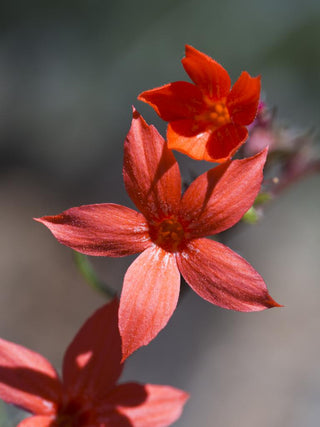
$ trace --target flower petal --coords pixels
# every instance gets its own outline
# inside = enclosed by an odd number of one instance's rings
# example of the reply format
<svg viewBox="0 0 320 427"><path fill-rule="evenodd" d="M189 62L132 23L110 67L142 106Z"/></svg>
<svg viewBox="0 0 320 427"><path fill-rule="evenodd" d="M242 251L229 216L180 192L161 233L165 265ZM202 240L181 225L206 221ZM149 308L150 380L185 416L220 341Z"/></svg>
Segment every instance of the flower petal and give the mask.
<svg viewBox="0 0 320 427"><path fill-rule="evenodd" d="M202 94L198 87L188 82L178 81L150 90L144 92L139 95L138 99L151 105L162 119L169 122L186 118L191 118L201 110L203 106L203 101Z"/></svg>
<svg viewBox="0 0 320 427"><path fill-rule="evenodd" d="M61 384L57 374L53 367L43 356L24 347L8 341L0 339L0 398L9 404L13 404L35 414L44 415L54 414L61 397Z"/></svg>
<svg viewBox="0 0 320 427"><path fill-rule="evenodd" d="M184 194L182 198L180 210L180 216L186 224L189 224L188 229L192 237L201 237L218 233L231 227L239 221L245 213L252 205L259 191L263 177L263 168L267 154L267 148L264 151L252 157L240 160L230 161L214 168L203 174L194 181L192 183Z"/></svg>
<svg viewBox="0 0 320 427"><path fill-rule="evenodd" d="M40 416L33 416L25 419L19 423L17 427L55 427L54 418L51 416L44 416L38 415Z"/></svg>
<svg viewBox="0 0 320 427"><path fill-rule="evenodd" d="M124 161L123 172L125 185L128 193L132 200L140 211L144 214L147 219L152 220L161 219L170 215L175 212L180 201L181 193L181 178L178 165L172 153L167 147L165 141L153 126L148 126L138 112L134 110L131 128L126 139L124 149Z"/></svg>
<svg viewBox="0 0 320 427"><path fill-rule="evenodd" d="M139 256L129 268L125 276L120 302L119 315L119 327L122 340L122 346L123 360L142 345L147 345L166 325L176 307L179 295L180 281L180 277L174 255L165 251L155 246L148 249Z"/></svg>
<svg viewBox="0 0 320 427"><path fill-rule="evenodd" d="M218 100L227 96L230 90L231 82L228 72L217 62L210 57L194 48L191 46L186 45L186 56L182 60L183 67L193 81L201 90L205 94L212 100Z"/></svg>
<svg viewBox="0 0 320 427"><path fill-rule="evenodd" d="M197 160L203 160L221 163L231 158L247 138L248 132L245 127L236 125L230 123L221 127L214 131L210 127L206 127L198 121L191 119L186 120L180 120L172 122L168 125L167 132L168 148L176 150L188 155L188 156Z"/></svg>
<svg viewBox="0 0 320 427"><path fill-rule="evenodd" d="M108 426L117 427L135 427L127 417L119 412L116 408L111 409L108 405L105 409L102 405L101 407L97 408L97 412L95 414L91 424L84 427L93 427L100 426L104 427ZM141 426L136 426L139 427Z"/></svg>
<svg viewBox="0 0 320 427"><path fill-rule="evenodd" d="M126 207L114 204L97 204L93 205L86 205L69 209L65 211L60 215L43 217L36 220L47 226L59 242L79 252L89 255L118 257L137 253L142 251L148 247L151 243L148 233L148 226L143 216L139 213Z"/></svg>
<svg viewBox="0 0 320 427"><path fill-rule="evenodd" d="M123 414L130 423L121 423L121 419L117 422L111 424L116 427L128 426L137 427L165 427L170 425L176 421L180 416L184 405L189 397L189 395L183 391L172 387L148 384L144 385L133 383L128 383L117 386L111 394L109 404L113 404L119 415ZM99 409L99 417L96 421L103 422L110 422L110 414L108 406L104 408L103 403Z"/></svg>
<svg viewBox="0 0 320 427"><path fill-rule="evenodd" d="M253 268L249 263L233 251L222 244L208 239L196 239L188 243L187 247L184 251L177 255L177 262L181 273L187 282L197 294L206 300L221 307L245 312L258 311L273 307L279 306L269 295L265 284L262 278Z"/></svg>
<svg viewBox="0 0 320 427"><path fill-rule="evenodd" d="M256 115L260 96L261 83L260 76L253 78L244 70L236 82L227 98L227 107L234 123L241 125L249 125L254 119Z"/></svg>
<svg viewBox="0 0 320 427"><path fill-rule="evenodd" d="M206 148L209 155L212 161L216 162L221 163L227 160L233 156L240 147L246 140L248 136L248 132L245 127L229 123L219 128L212 132L209 139L208 139Z"/></svg>
<svg viewBox="0 0 320 427"><path fill-rule="evenodd" d="M183 153L196 160L200 160L213 161L207 150L207 144L213 131L206 129L193 119L189 119L187 120L181 120L172 122L168 125L167 134L168 148L176 150Z"/></svg>
<svg viewBox="0 0 320 427"><path fill-rule="evenodd" d="M94 401L104 397L114 385L122 371L121 356L121 341L118 326L118 300L115 298L112 302L105 305L94 313L84 324L75 337L65 353L63 365L63 382L69 394L74 397L80 397L87 401Z"/></svg>

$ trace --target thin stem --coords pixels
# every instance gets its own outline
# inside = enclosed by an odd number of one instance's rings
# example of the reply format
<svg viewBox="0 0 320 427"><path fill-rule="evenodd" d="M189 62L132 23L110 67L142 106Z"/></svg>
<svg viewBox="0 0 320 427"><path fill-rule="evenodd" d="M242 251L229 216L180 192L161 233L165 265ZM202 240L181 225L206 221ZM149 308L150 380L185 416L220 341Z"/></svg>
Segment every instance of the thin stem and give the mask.
<svg viewBox="0 0 320 427"><path fill-rule="evenodd" d="M108 286L104 283L98 278L94 269L87 256L83 254L74 251L74 258L76 266L79 271L83 277L87 282L91 288L102 293L110 300L116 296L116 292L114 291Z"/></svg>

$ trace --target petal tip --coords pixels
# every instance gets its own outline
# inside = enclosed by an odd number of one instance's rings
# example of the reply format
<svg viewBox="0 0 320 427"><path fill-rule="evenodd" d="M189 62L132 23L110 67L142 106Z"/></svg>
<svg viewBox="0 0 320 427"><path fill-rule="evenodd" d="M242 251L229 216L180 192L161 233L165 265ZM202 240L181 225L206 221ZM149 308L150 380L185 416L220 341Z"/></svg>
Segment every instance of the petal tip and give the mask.
<svg viewBox="0 0 320 427"><path fill-rule="evenodd" d="M188 51L196 49L194 47L188 44L185 44L185 53L187 56Z"/></svg>
<svg viewBox="0 0 320 427"><path fill-rule="evenodd" d="M124 348L124 345L122 341L122 354L121 363L123 364L130 355L131 357L131 353L132 355L136 349L132 349Z"/></svg>
<svg viewBox="0 0 320 427"><path fill-rule="evenodd" d="M266 307L267 309L277 307L285 307L284 305L277 303L269 294L268 300L266 302Z"/></svg>
<svg viewBox="0 0 320 427"><path fill-rule="evenodd" d="M63 224L63 222L66 218L66 214L65 216L63 213L61 214L49 216L45 216L38 218L34 218L34 220L44 225L50 229L49 224Z"/></svg>
<svg viewBox="0 0 320 427"><path fill-rule="evenodd" d="M254 156L252 157L258 157L256 158L260 157L264 160L264 164L266 161L269 149L268 145L267 147L266 147L261 151Z"/></svg>
<svg viewBox="0 0 320 427"><path fill-rule="evenodd" d="M121 324L121 315L119 310L119 330L121 338L121 352L122 354L121 363L124 363L126 359L130 356L137 350L141 347L148 344L142 343L140 342L138 345L132 340L126 336L125 331L122 331Z"/></svg>
<svg viewBox="0 0 320 427"><path fill-rule="evenodd" d="M137 110L133 104L132 107L132 115L133 119L136 119L140 117L141 116L139 112Z"/></svg>
<svg viewBox="0 0 320 427"><path fill-rule="evenodd" d="M268 146L261 151L254 155L253 156L242 159L240 159L240 162L245 161L253 161L257 160L263 162L263 165L265 162L268 154L269 148Z"/></svg>
<svg viewBox="0 0 320 427"><path fill-rule="evenodd" d="M131 356L131 355L142 347L146 346L150 343L151 339L146 342L135 342L135 340L127 340L125 335L121 330L121 323L119 323L119 329L121 337L122 354L121 363L124 363L127 358Z"/></svg>
<svg viewBox="0 0 320 427"><path fill-rule="evenodd" d="M144 96L147 91L145 91L141 92L137 97L137 100L144 102L147 102L146 97Z"/></svg>
<svg viewBox="0 0 320 427"><path fill-rule="evenodd" d="M184 391L181 391L181 398L183 402L184 405L190 398L191 397L189 393Z"/></svg>
<svg viewBox="0 0 320 427"><path fill-rule="evenodd" d="M206 55L205 54L194 47L192 45L186 44L185 47L185 57L187 57L189 55L194 54L198 54L208 56Z"/></svg>
<svg viewBox="0 0 320 427"><path fill-rule="evenodd" d="M284 307L284 305L278 303L272 298L268 292L267 292L264 299L260 301L260 302L259 306L255 307L257 308L251 311L262 311L273 308L278 307L276 308Z"/></svg>
<svg viewBox="0 0 320 427"><path fill-rule="evenodd" d="M44 217L34 218L32 219L35 220L35 221L40 223L46 226L47 226L48 222L54 222L53 218L55 218L55 216L42 216Z"/></svg>

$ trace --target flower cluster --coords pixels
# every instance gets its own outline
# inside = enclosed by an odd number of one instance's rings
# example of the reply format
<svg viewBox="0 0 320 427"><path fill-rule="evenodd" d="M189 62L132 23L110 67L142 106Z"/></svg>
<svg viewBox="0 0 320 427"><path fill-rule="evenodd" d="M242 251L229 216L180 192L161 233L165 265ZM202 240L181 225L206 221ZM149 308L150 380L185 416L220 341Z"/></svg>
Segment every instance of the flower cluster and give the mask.
<svg viewBox="0 0 320 427"><path fill-rule="evenodd" d="M34 416L22 422L20 426L102 427L113 426L155 427L168 426L177 419L188 396L183 392L167 386L140 385L133 383L115 386L125 359L141 346L146 345L166 326L176 307L179 298L180 274L200 297L223 308L246 312L258 311L279 306L271 297L262 278L247 261L218 241L218 234L234 226L252 206L260 190L267 153L267 148L251 157L235 160L230 159L249 136L247 126L254 121L258 107L260 92L260 77L252 77L246 72L242 73L231 89L231 82L227 71L214 60L190 46L186 46L186 56L181 62L193 82L176 82L141 93L138 99L149 103L164 120L168 122L167 143L153 126L148 125L134 108L131 127L124 145L123 177L127 192L138 211L120 205L109 203L86 205L69 209L60 214L36 219L48 228L59 242L85 255L117 257L141 253L125 273L119 308L116 300L97 311L84 325L66 351L61 381L52 366L40 355L4 340L0 340L0 398L32 412ZM181 174L172 149L180 151L195 159L220 163L195 179L183 194L181 190Z"/></svg>

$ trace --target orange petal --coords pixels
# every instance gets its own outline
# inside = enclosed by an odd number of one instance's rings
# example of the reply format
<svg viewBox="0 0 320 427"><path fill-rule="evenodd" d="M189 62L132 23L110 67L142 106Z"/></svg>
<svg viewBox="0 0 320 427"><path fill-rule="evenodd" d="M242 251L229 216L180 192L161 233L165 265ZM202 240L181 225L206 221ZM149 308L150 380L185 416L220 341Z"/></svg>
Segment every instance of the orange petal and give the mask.
<svg viewBox="0 0 320 427"><path fill-rule="evenodd" d="M193 181L182 197L180 209L180 217L184 219L184 222L189 223L188 229L193 237L201 237L219 233L231 227L239 221L247 210L251 207L259 191L263 177L263 168L266 160L267 150L264 151L250 158L239 160L230 161L214 168L203 174Z"/></svg>
<svg viewBox="0 0 320 427"><path fill-rule="evenodd" d="M207 144L212 132L200 126L199 123L193 120L181 120L172 122L168 125L167 134L168 148L176 150L185 154L194 159L212 161L212 160L207 150Z"/></svg>
<svg viewBox="0 0 320 427"><path fill-rule="evenodd" d="M139 95L138 99L147 103L152 106L160 117L164 120L169 122L186 118L191 118L201 110L203 106L203 101L202 94L198 87L188 82L178 81L180 82L175 82L150 90L144 92Z"/></svg>
<svg viewBox="0 0 320 427"><path fill-rule="evenodd" d="M193 81L207 97L213 100L218 100L227 96L230 90L231 82L228 72L217 62L210 57L194 48L191 46L186 45L186 56L182 60L183 67Z"/></svg>
<svg viewBox="0 0 320 427"><path fill-rule="evenodd" d="M189 243L185 251L177 255L177 260L180 271L186 281L198 295L210 302L221 307L244 312L259 311L269 308L279 306L270 296L262 278L253 268L248 262L230 249L220 243L207 239L195 239Z"/></svg>
<svg viewBox="0 0 320 427"><path fill-rule="evenodd" d="M139 213L133 210L123 206L114 204L97 204L93 205L86 205L69 209L59 215L42 217L36 220L46 225L59 242L79 252L89 255L118 257L137 253L142 251L148 247L151 243L148 233L148 226L144 217Z"/></svg>
<svg viewBox="0 0 320 427"><path fill-rule="evenodd" d="M84 400L97 401L104 398L114 386L122 371L121 356L121 341L118 326L118 301L115 299L98 310L86 321L75 337L65 353L63 365L63 382L69 396L78 397L83 396Z"/></svg>
<svg viewBox="0 0 320 427"><path fill-rule="evenodd" d="M245 141L248 136L248 132L246 128L242 126L236 125L230 123L219 128L210 134L210 138L208 139L206 148L209 155L212 161L216 162L221 163L231 158Z"/></svg>
<svg viewBox="0 0 320 427"><path fill-rule="evenodd" d="M234 123L241 125L248 125L252 123L257 113L258 104L259 102L261 85L260 76L254 78L244 71L236 82L227 98L227 106L230 116Z"/></svg>
<svg viewBox="0 0 320 427"><path fill-rule="evenodd" d="M246 128L242 126L235 125L231 123L223 126L214 131L195 120L190 119L172 122L168 125L167 134L168 148L176 150L185 154L197 160L204 160L219 163L223 163L232 157L247 138L248 132Z"/></svg>
<svg viewBox="0 0 320 427"><path fill-rule="evenodd" d="M105 409L105 418L103 415L104 410L103 403L99 409L99 416L97 421L101 423L109 421L118 421L119 424L109 424L122 426L161 427L169 426L179 418L182 412L184 405L189 397L189 395L183 391L169 386L153 385L150 384L142 385L134 383L128 383L117 386L111 394L108 400L111 400L118 413L118 418L115 413L113 418L110 419L110 413L107 406ZM120 415L125 418L121 421ZM128 424L124 423L127 419Z"/></svg>
<svg viewBox="0 0 320 427"><path fill-rule="evenodd" d="M51 415L55 413L61 397L61 384L57 374L53 367L43 356L24 347L8 341L0 339L0 398L6 402L18 406L27 411L40 415Z"/></svg>
<svg viewBox="0 0 320 427"><path fill-rule="evenodd" d="M172 153L167 147L165 141L153 126L149 126L143 119L137 111L134 110L132 124L126 139L124 149L124 160L123 173L126 189L133 202L148 220L155 220L170 216L177 208L179 204L181 195L181 178L178 165Z"/></svg>
<svg viewBox="0 0 320 427"><path fill-rule="evenodd" d="M166 325L175 309L178 300L180 284L180 275L176 263L174 255L154 246L143 252L131 265L127 271L124 280L123 288L121 296L119 314L119 327L122 340L122 347L123 359L125 359L133 352L143 345L147 345Z"/></svg>

